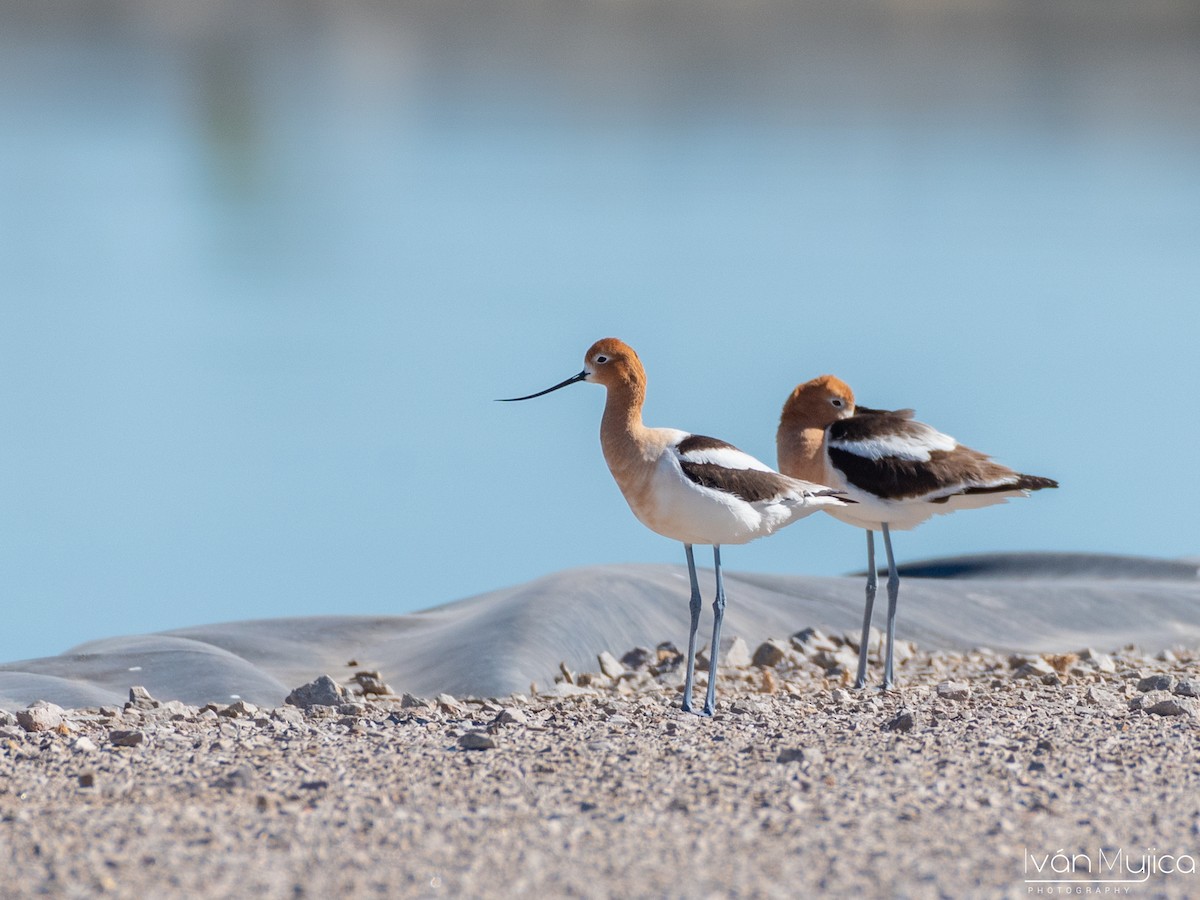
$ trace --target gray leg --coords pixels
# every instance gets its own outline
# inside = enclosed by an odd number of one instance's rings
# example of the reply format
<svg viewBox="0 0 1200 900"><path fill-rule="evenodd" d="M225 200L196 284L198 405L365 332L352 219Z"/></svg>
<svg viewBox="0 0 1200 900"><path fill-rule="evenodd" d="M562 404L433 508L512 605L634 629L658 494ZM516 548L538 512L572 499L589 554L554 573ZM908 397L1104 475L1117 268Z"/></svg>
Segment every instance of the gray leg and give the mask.
<svg viewBox="0 0 1200 900"><path fill-rule="evenodd" d="M883 688L889 690L894 687L893 661L894 657L895 625L895 619L898 601L899 581L893 554L888 525L884 522L882 529L889 570L888 580L887 647Z"/></svg>
<svg viewBox="0 0 1200 900"><path fill-rule="evenodd" d="M868 661L868 647L869 635L877 586L877 577L873 531L869 529L866 531L867 541L867 547L868 569L866 587L866 599L860 646L857 675L854 686L857 690L864 688L866 683L866 673Z"/></svg>
<svg viewBox="0 0 1200 900"><path fill-rule="evenodd" d="M692 545L684 544L688 566L691 588L689 607L690 615L690 628L688 646L686 677L682 707L685 712L693 711L692 701L694 678L694 666L699 619L701 610L701 596L697 578Z"/></svg>
<svg viewBox="0 0 1200 900"><path fill-rule="evenodd" d="M710 663L709 678L705 706L701 715L711 716L714 710L718 660L720 644L720 635L726 603L721 568L719 546L714 545L714 562L717 594L713 604L714 616L713 634L710 655Z"/></svg>

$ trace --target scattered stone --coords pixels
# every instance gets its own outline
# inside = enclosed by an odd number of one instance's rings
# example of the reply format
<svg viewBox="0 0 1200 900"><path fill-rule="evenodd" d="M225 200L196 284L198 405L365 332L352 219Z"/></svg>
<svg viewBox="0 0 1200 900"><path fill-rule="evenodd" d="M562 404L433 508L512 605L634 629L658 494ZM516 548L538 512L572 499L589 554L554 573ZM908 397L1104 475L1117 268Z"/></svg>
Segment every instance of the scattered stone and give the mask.
<svg viewBox="0 0 1200 900"><path fill-rule="evenodd" d="M1057 671L1044 659L1038 657L1018 665L1013 675L1013 679L1030 679L1043 681L1050 676L1057 678Z"/></svg>
<svg viewBox="0 0 1200 900"><path fill-rule="evenodd" d="M384 696L393 694L394 692L390 685L386 684L378 671L371 671L363 670L355 673L354 680L364 696L369 695Z"/></svg>
<svg viewBox="0 0 1200 900"><path fill-rule="evenodd" d="M833 651L821 650L810 656L812 662L831 673L839 671L851 672L856 670L858 662L858 656L847 647L842 647Z"/></svg>
<svg viewBox="0 0 1200 900"><path fill-rule="evenodd" d="M520 709L509 707L501 710L493 720L493 724L500 725L524 725L528 724L529 720L528 716Z"/></svg>
<svg viewBox="0 0 1200 900"><path fill-rule="evenodd" d="M15 718L18 724L27 732L43 732L57 729L63 722L63 709L57 705L43 701L37 701L26 709L17 711Z"/></svg>
<svg viewBox="0 0 1200 900"><path fill-rule="evenodd" d="M641 647L637 647L627 652L620 660L623 666L630 670L639 670L647 667L657 660L655 652L647 648Z"/></svg>
<svg viewBox="0 0 1200 900"><path fill-rule="evenodd" d="M813 627L808 627L791 635L789 641L793 648L806 655L811 655L820 651L835 652L839 645L818 629Z"/></svg>
<svg viewBox="0 0 1200 900"><path fill-rule="evenodd" d="M1173 698L1168 698L1159 701L1145 709L1149 713L1164 716L1175 716L1192 714L1193 710L1185 701Z"/></svg>
<svg viewBox="0 0 1200 900"><path fill-rule="evenodd" d="M883 634L879 629L872 626L868 631L868 638L867 645L868 653L878 653L883 644ZM841 638L842 642L857 654L860 650L861 638L861 632L846 632Z"/></svg>
<svg viewBox="0 0 1200 900"><path fill-rule="evenodd" d="M962 682L945 681L938 684L936 690L939 698L956 701L964 701L970 699L972 691L968 683Z"/></svg>
<svg viewBox="0 0 1200 900"><path fill-rule="evenodd" d="M1155 674L1140 679L1137 683L1136 687L1140 692L1161 691L1170 691L1175 685L1175 680L1174 676L1167 674Z"/></svg>
<svg viewBox="0 0 1200 900"><path fill-rule="evenodd" d="M258 714L258 707L240 699L217 712L219 716L231 718L242 718L247 717L252 718Z"/></svg>
<svg viewBox="0 0 1200 900"><path fill-rule="evenodd" d="M613 679L618 678L626 673L624 665L619 661L609 651L602 651L598 656L598 661L601 672L606 676Z"/></svg>
<svg viewBox="0 0 1200 900"><path fill-rule="evenodd" d="M198 712L198 708L189 706L178 700L172 700L166 702L160 703L157 712L173 719L189 718Z"/></svg>
<svg viewBox="0 0 1200 900"><path fill-rule="evenodd" d="M155 700L144 686L132 686L129 690L129 700L125 705L125 709L132 709L147 710L159 708L159 701Z"/></svg>
<svg viewBox="0 0 1200 900"><path fill-rule="evenodd" d="M73 740L70 745L71 749L78 753L92 753L98 750L97 746L87 735L82 735Z"/></svg>
<svg viewBox="0 0 1200 900"><path fill-rule="evenodd" d="M901 708L895 716L884 725L884 730L890 731L909 732L914 726L915 722L915 718L913 710L906 708Z"/></svg>
<svg viewBox="0 0 1200 900"><path fill-rule="evenodd" d="M15 715L5 710L0 709L0 727L6 727L18 725L18 721Z"/></svg>
<svg viewBox="0 0 1200 900"><path fill-rule="evenodd" d="M1085 662L1097 670L1107 674L1111 674L1116 672L1116 666L1114 660L1110 655L1097 651L1092 648L1086 648L1078 654L1081 661Z"/></svg>
<svg viewBox="0 0 1200 900"><path fill-rule="evenodd" d="M466 710L466 705L451 695L443 693L436 698L437 706L441 711L457 715L464 713Z"/></svg>
<svg viewBox="0 0 1200 900"><path fill-rule="evenodd" d="M661 674L677 670L684 662L684 656L672 642L667 641L659 643L656 647L656 662L653 668L654 674Z"/></svg>
<svg viewBox="0 0 1200 900"><path fill-rule="evenodd" d="M1096 685L1092 685L1087 688L1084 697L1090 704L1101 706L1118 704L1121 700L1114 693Z"/></svg>
<svg viewBox="0 0 1200 900"><path fill-rule="evenodd" d="M895 641L894 650L894 663L898 665L902 664L912 658L916 653L916 644L912 641L899 639Z"/></svg>
<svg viewBox="0 0 1200 900"><path fill-rule="evenodd" d="M114 730L109 732L109 741L112 745L122 747L134 747L138 746L144 742L145 736L144 732L137 730Z"/></svg>
<svg viewBox="0 0 1200 900"><path fill-rule="evenodd" d="M462 748L468 750L479 750L494 749L497 745L494 739L489 735L483 732L475 731L464 733L458 740L458 745Z"/></svg>
<svg viewBox="0 0 1200 900"><path fill-rule="evenodd" d="M410 693L405 693L402 697L400 704L401 708L409 709L414 708L428 709L431 705L430 701L415 696Z"/></svg>
<svg viewBox="0 0 1200 900"><path fill-rule="evenodd" d="M325 674L311 682L293 690L285 699L286 704L306 709L316 706L338 706L348 698L348 692L330 676Z"/></svg>
<svg viewBox="0 0 1200 900"><path fill-rule="evenodd" d="M1182 679L1176 685L1173 690L1176 695L1184 697L1196 698L1200 697L1200 680L1192 679Z"/></svg>
<svg viewBox="0 0 1200 900"><path fill-rule="evenodd" d="M1045 661L1059 674L1066 674L1079 660L1079 656L1074 653L1066 653L1064 654L1051 654L1045 657Z"/></svg>
<svg viewBox="0 0 1200 900"><path fill-rule="evenodd" d="M576 685L564 682L557 682L551 690L546 693L547 696L561 697L584 696L595 696L598 692L595 688Z"/></svg>
<svg viewBox="0 0 1200 900"><path fill-rule="evenodd" d="M719 662L723 666L735 668L745 668L751 664L751 657L748 645L744 639L739 636L722 640L721 652Z"/></svg>
<svg viewBox="0 0 1200 900"><path fill-rule="evenodd" d="M774 640L768 640L758 646L751 661L751 665L760 668L772 668L783 662L786 657L787 648L779 642Z"/></svg>

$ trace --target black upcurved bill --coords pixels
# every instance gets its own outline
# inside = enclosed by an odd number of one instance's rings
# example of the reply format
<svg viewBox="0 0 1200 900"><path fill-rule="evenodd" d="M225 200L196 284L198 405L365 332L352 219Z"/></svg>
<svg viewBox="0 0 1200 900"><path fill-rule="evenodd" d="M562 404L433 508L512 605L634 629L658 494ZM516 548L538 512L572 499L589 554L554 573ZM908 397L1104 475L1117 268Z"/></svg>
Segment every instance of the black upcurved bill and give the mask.
<svg viewBox="0 0 1200 900"><path fill-rule="evenodd" d="M530 399L539 397L585 379L587 375L587 371L585 370L554 386L533 394L521 397L513 398L499 398L496 402L512 402Z"/></svg>

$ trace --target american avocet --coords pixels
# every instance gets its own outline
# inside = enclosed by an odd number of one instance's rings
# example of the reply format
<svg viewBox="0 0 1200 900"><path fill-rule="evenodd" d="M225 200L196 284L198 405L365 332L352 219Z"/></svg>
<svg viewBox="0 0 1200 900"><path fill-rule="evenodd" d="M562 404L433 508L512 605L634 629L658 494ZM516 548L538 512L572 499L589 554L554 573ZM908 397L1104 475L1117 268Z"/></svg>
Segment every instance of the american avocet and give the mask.
<svg viewBox="0 0 1200 900"><path fill-rule="evenodd" d="M776 438L779 470L796 478L819 480L845 492L857 505L827 511L844 522L866 529L868 565L865 609L855 687L865 686L869 631L877 583L873 530L882 532L889 570L886 660L883 687L892 688L895 620L899 586L889 529L910 530L934 515L995 504L1031 491L1059 486L1052 479L1018 473L929 426L913 419L913 410L885 411L856 407L852 389L836 377L827 374L797 386L784 404Z"/></svg>
<svg viewBox="0 0 1200 900"><path fill-rule="evenodd" d="M651 530L684 543L691 587L688 657L682 709L691 712L697 631L702 604L693 555L693 544L713 545L716 592L707 694L703 714L713 714L720 634L726 602L721 571L720 545L744 543L770 534L820 508L846 505L836 492L824 486L784 476L724 441L669 428L647 428L642 420L647 378L636 351L614 337L597 341L586 353L583 371L550 388L524 397L507 398L506 402L532 399L581 381L601 384L608 390L600 433L603 454L612 474L634 515Z"/></svg>

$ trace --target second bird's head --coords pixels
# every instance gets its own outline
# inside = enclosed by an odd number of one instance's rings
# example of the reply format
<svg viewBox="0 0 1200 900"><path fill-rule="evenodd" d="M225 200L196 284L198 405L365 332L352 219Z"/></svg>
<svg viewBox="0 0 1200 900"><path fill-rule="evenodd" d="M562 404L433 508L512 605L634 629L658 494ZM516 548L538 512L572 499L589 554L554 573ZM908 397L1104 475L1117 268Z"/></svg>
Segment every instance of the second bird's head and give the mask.
<svg viewBox="0 0 1200 900"><path fill-rule="evenodd" d="M783 407L781 418L781 428L822 428L838 420L853 415L856 409L854 395L849 386L839 378L831 375L824 375L797 386L789 396Z"/></svg>

